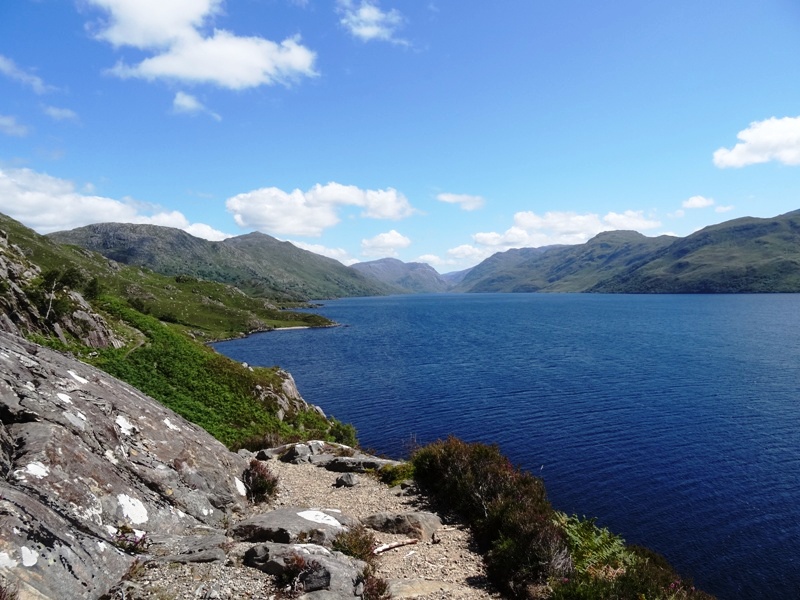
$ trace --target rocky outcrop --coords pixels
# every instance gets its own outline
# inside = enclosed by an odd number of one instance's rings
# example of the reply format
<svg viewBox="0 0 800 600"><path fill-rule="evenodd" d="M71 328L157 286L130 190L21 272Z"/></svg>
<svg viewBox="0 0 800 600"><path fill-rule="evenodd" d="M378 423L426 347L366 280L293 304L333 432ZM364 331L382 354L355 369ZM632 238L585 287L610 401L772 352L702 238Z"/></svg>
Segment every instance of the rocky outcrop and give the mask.
<svg viewBox="0 0 800 600"><path fill-rule="evenodd" d="M89 366L7 333L0 332L0 506L0 575L17 585L24 598L98 598L118 582L136 559L126 551L144 549L148 537L185 536L215 528L223 529L231 515L247 506L245 488L239 478L248 464L244 458L231 452L205 432L134 389Z"/></svg>
<svg viewBox="0 0 800 600"><path fill-rule="evenodd" d="M59 297L66 309L50 315L34 303L30 292L41 277L41 269L27 259L21 248L9 243L7 233L0 229L0 330L15 333L22 331L57 337L66 344L68 335L89 348L120 347L124 345L102 316L93 311L89 303L77 291L64 288L37 290L46 303Z"/></svg>

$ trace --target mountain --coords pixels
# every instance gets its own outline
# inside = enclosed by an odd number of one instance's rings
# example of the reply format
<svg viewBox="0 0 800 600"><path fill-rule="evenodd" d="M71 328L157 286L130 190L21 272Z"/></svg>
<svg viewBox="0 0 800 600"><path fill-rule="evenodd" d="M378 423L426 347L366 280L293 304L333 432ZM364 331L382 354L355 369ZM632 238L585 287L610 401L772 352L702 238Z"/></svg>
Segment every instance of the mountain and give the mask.
<svg viewBox="0 0 800 600"><path fill-rule="evenodd" d="M772 218L742 218L707 227L684 238L665 236L650 238L633 231L602 232L584 244L517 249L495 254L472 269L453 290L463 292L580 292L625 293L685 293L800 292L800 210Z"/></svg>
<svg viewBox="0 0 800 600"><path fill-rule="evenodd" d="M261 233L253 233L216 242L195 237L179 229L151 225L110 223L103 223L49 234L50 239L63 244L70 244L98 252L120 263L144 267L165 275L186 275L233 285L252 295L284 301L301 301L334 297L380 295L391 292L387 287L372 280L332 259L315 254Z"/></svg>
<svg viewBox="0 0 800 600"><path fill-rule="evenodd" d="M407 293L438 293L448 291L451 286L444 277L426 263L405 263L392 257L378 260L353 264L351 268L386 285L397 287L401 291Z"/></svg>

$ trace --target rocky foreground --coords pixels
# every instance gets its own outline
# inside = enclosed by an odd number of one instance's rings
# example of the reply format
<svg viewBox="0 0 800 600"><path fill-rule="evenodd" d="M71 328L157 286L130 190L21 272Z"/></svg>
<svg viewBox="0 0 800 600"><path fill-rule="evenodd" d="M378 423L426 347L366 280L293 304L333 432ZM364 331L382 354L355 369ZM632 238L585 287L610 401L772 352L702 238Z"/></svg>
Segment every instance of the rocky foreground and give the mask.
<svg viewBox="0 0 800 600"><path fill-rule="evenodd" d="M288 584L293 597L328 599L361 597L365 592L363 576L365 564L329 549L337 533L360 524L368 526L380 543L394 546L380 553L376 575L387 580L393 598L497 598L487 589L481 558L470 550L468 533L456 524L445 524L410 487L391 489L364 472L389 462L320 442L249 453L231 453L207 433L131 387L85 364L0 330L0 576L6 589L16 589L20 599L225 599L286 597ZM256 505L249 500L245 474L254 458L263 460L278 478L278 494L270 501ZM302 575L289 577L300 560Z"/></svg>

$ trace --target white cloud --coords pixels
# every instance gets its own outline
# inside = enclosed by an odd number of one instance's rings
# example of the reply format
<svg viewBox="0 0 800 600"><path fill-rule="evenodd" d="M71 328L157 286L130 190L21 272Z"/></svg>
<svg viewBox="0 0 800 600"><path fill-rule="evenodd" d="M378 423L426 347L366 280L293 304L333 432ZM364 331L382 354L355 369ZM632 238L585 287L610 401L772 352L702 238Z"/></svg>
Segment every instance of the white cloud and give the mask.
<svg viewBox="0 0 800 600"><path fill-rule="evenodd" d="M485 201L483 197L479 196L463 194L442 193L437 195L437 200L447 203L458 204L463 210L468 211L479 209L484 205Z"/></svg>
<svg viewBox="0 0 800 600"><path fill-rule="evenodd" d="M698 208L703 208L712 206L716 202L712 199L697 195L689 198L682 203L682 207L691 209Z"/></svg>
<svg viewBox="0 0 800 600"><path fill-rule="evenodd" d="M335 259L344 264L349 266L358 262L358 260L351 257L347 251L341 248L331 248L318 244L311 244L299 241L288 240L294 245L300 248L314 253L320 255Z"/></svg>
<svg viewBox="0 0 800 600"><path fill-rule="evenodd" d="M660 227L660 222L645 217L642 211L629 210L622 213L609 212L603 217L593 213L580 214L572 212L551 211L540 215L530 211L515 213L514 224L503 233L491 232L477 233L473 235L474 241L481 246L494 249L493 251L524 247L537 247L556 244L576 244L583 243L600 232L621 229L646 230ZM461 247L465 259L471 247Z"/></svg>
<svg viewBox="0 0 800 600"><path fill-rule="evenodd" d="M10 59L0 54L0 73L31 88L37 94L43 94L53 90L54 88L48 85L38 76L28 73L21 69Z"/></svg>
<svg viewBox="0 0 800 600"><path fill-rule="evenodd" d="M344 206L354 206L363 208L361 216L370 218L398 220L411 215L415 212L404 195L392 188L381 190L365 190L332 182L325 185L318 184L306 192L297 189L287 192L274 187L260 189L240 194L229 199L226 204L228 211L232 213L237 224L245 228L254 228L276 235L319 236L326 229L339 223L338 209Z"/></svg>
<svg viewBox="0 0 800 600"><path fill-rule="evenodd" d="M381 10L377 2L369 0L362 0L357 4L351 0L337 0L337 9L343 15L340 22L351 35L365 42L375 40L386 41L397 44L408 45L408 41L396 37L396 32L404 24L404 17L398 10L394 9L386 11Z"/></svg>
<svg viewBox="0 0 800 600"><path fill-rule="evenodd" d="M418 257L416 260L418 262L426 263L431 266L436 267L440 267L455 264L455 260L447 260L442 258L437 255L431 254L426 254Z"/></svg>
<svg viewBox="0 0 800 600"><path fill-rule="evenodd" d="M0 133L11 136L20 137L25 137L28 133L28 128L18 122L14 116L6 115L0 115Z"/></svg>
<svg viewBox="0 0 800 600"><path fill-rule="evenodd" d="M411 243L410 239L395 230L391 230L388 232L382 233L370 239L362 239L361 244L361 251L363 255L368 256L394 257L398 255L397 250L408 247Z"/></svg>
<svg viewBox="0 0 800 600"><path fill-rule="evenodd" d="M777 118L773 117L762 121L752 122L748 128L738 133L737 137L740 141L731 149L721 148L714 152L713 161L716 166L721 168L732 167L736 168L754 164L776 161L788 165L800 165L800 117L791 117Z"/></svg>
<svg viewBox="0 0 800 600"><path fill-rule="evenodd" d="M54 120L59 121L78 121L79 119L77 113L70 109L45 105L42 108L45 114Z"/></svg>
<svg viewBox="0 0 800 600"><path fill-rule="evenodd" d="M221 121L221 117L216 113L212 111L202 104L196 97L181 91L178 91L173 101L173 109L175 113L192 115L201 114L208 114L217 121Z"/></svg>
<svg viewBox="0 0 800 600"><path fill-rule="evenodd" d="M733 210L735 207L731 205L725 206L721 206L717 205L714 209L716 213L725 213Z"/></svg>
<svg viewBox="0 0 800 600"><path fill-rule="evenodd" d="M80 193L72 182L28 169L0 169L0 211L41 233L70 229L99 222L147 223L179 228L199 237L218 241L230 236L203 224L190 222L178 211L167 212L159 211L157 207L139 204L132 201L121 201L100 196ZM142 214L143 208L147 208L151 214Z"/></svg>
<svg viewBox="0 0 800 600"><path fill-rule="evenodd" d="M108 13L110 19L101 25L96 37L117 46L131 46L155 54L134 65L119 62L109 72L123 78L136 77L152 81L162 79L192 83L206 83L237 90L278 83L287 84L301 77L315 76L314 63L316 54L300 43L299 37L290 37L278 43L256 36L239 36L222 29L214 29L210 35L203 31L212 17L222 13L223 0L173 0L166 3L161 0L87 0Z"/></svg>

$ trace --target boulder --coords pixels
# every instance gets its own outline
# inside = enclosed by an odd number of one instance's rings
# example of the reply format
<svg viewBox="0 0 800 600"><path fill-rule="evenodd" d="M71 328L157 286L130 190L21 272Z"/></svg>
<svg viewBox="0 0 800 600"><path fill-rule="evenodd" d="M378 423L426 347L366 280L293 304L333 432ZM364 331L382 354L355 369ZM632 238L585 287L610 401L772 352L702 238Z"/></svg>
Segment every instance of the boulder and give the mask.
<svg viewBox="0 0 800 600"><path fill-rule="evenodd" d="M357 454L353 456L342 456L333 458L325 464L325 468L330 471L337 472L346 472L365 473L371 471L376 471L385 466L398 466L403 462L387 459L383 459L368 455L362 454Z"/></svg>
<svg viewBox="0 0 800 600"><path fill-rule="evenodd" d="M395 514L382 512L361 519L361 523L369 528L388 533L411 535L421 540L430 540L435 532L442 526L441 520L436 514L428 512L408 512Z"/></svg>
<svg viewBox="0 0 800 600"><path fill-rule="evenodd" d="M121 579L135 561L123 532L132 531L140 551L151 537L188 535L201 529L222 529L233 514L247 506L246 491L238 476L248 467L246 459L229 451L209 434L133 388L88 365L5 332L0 332L0 553L0 575L18 586L22 598L99 598Z"/></svg>
<svg viewBox="0 0 800 600"><path fill-rule="evenodd" d="M358 476L353 473L346 473L336 478L334 485L336 487L354 487L359 483Z"/></svg>
<svg viewBox="0 0 800 600"><path fill-rule="evenodd" d="M321 545L330 545L333 539L346 528L358 524L357 520L346 515L337 510L327 509L322 510L293 507L283 507L245 519L236 524L232 530L232 535L237 541L256 542L263 542L267 541L288 544L298 542L310 542Z"/></svg>
<svg viewBox="0 0 800 600"><path fill-rule="evenodd" d="M367 566L364 562L315 544L295 544L265 543L253 546L244 554L244 563L274 576L293 579L289 584L296 591L304 591L307 598L350 598L355 596L358 589L362 574Z"/></svg>

